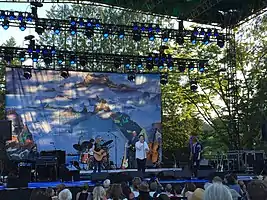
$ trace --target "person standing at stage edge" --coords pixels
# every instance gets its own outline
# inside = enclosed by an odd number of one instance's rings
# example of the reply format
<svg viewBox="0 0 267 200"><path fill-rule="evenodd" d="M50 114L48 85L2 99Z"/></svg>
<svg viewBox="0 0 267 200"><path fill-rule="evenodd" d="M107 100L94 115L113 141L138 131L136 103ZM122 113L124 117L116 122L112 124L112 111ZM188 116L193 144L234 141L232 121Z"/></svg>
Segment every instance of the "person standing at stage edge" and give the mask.
<svg viewBox="0 0 267 200"><path fill-rule="evenodd" d="M198 171L200 166L201 154L203 150L203 148L202 146L198 141L197 137L192 137L190 143L190 158L192 174L193 177L197 177L198 175Z"/></svg>
<svg viewBox="0 0 267 200"><path fill-rule="evenodd" d="M138 171L143 171L141 172L145 173L146 164L147 152L149 152L149 148L147 143L144 139L144 136L142 135L139 136L139 142L138 140L135 144L136 151L136 155L137 167Z"/></svg>
<svg viewBox="0 0 267 200"><path fill-rule="evenodd" d="M93 152L94 154L98 154L98 153L101 149L101 140L102 140L101 136L97 136L95 139L95 142L93 148ZM102 159L101 161L97 161L94 157L93 169L93 173L96 173L98 170L99 174L101 172L102 164Z"/></svg>

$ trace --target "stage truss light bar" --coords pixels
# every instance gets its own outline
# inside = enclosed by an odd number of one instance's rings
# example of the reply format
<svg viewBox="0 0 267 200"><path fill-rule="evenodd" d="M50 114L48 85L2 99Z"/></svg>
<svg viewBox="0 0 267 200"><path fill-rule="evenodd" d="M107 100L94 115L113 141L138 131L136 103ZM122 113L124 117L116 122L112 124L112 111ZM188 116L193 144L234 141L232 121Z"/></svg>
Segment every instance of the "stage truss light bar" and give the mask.
<svg viewBox="0 0 267 200"><path fill-rule="evenodd" d="M132 37L136 41L140 41L142 37L148 40L153 41L158 38L165 42L173 40L179 43L177 44L182 44L184 40L192 40L192 34L195 38L194 42L202 42L205 37L209 37L209 42L217 42L218 35L227 39L226 35L221 29L213 28L206 28L196 27L190 30L181 29L168 29L160 27L158 24L133 22L131 26L101 23L101 19L91 18L70 17L68 20L64 20L41 18L39 17L37 21L33 16L30 21L28 17L33 15L27 12L21 13L23 12L12 11L12 16L15 16L14 20L9 20L9 15L11 11L4 10L0 10L7 15L4 17L0 18L0 23L2 24L8 22L10 27L20 27L23 20L23 27L28 28L35 28L35 30L40 36L44 30L51 31L58 35L62 32L69 32L69 34L74 36L78 33L82 33L88 37L88 39L94 36L94 33L98 34L102 34L104 38L108 39L111 35L119 38L117 39L123 39L126 37ZM196 29L197 31L200 34L196 34ZM204 34L202 33L204 30ZM138 35L138 39L136 38Z"/></svg>
<svg viewBox="0 0 267 200"><path fill-rule="evenodd" d="M177 58L173 58L169 55L161 54L163 55L153 54L149 54L149 56L144 56L122 55L114 54L92 53L77 52L54 50L53 47L45 46L39 46L38 44L38 48L35 47L33 51L29 53L27 48L6 47L0 46L0 58L10 64L12 60L17 59L15 60L21 61L23 67L23 62L30 59L36 64L31 68L36 69L43 69L58 70L64 68L72 71L107 72L116 72L127 73L131 72L136 73L162 73L172 71L180 72L181 63L183 63L185 68L192 72L192 70L188 68L189 63L193 63L195 67L196 71L198 71L198 67L200 63L205 63L206 66L208 66L208 60L189 59Z"/></svg>

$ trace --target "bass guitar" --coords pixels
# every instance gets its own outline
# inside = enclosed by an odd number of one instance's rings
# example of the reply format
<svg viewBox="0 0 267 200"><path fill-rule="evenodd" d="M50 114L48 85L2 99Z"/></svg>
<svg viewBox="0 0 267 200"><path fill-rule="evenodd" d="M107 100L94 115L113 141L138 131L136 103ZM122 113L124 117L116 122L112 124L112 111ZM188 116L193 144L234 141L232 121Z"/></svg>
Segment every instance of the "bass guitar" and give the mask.
<svg viewBox="0 0 267 200"><path fill-rule="evenodd" d="M94 156L95 160L99 162L103 160L103 158L107 156L107 154L105 150L101 149L101 150L97 152L95 150L94 152Z"/></svg>
<svg viewBox="0 0 267 200"><path fill-rule="evenodd" d="M124 154L122 164L122 169L124 169L128 168L128 164L127 153L128 141L125 145Z"/></svg>

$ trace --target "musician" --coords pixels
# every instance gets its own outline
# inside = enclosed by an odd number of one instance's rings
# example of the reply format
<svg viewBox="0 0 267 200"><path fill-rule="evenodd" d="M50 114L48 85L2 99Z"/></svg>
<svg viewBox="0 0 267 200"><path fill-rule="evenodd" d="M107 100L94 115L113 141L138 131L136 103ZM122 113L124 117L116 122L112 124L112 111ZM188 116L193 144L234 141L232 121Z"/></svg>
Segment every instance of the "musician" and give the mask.
<svg viewBox="0 0 267 200"><path fill-rule="evenodd" d="M101 149L102 148L101 143L102 139L101 136L97 136L95 139L95 141L93 151L94 154L98 154L98 153ZM100 174L102 166L102 161L97 161L94 157L94 162L93 164L94 168L93 173L96 173L98 171Z"/></svg>
<svg viewBox="0 0 267 200"><path fill-rule="evenodd" d="M31 149L28 155L28 159L30 160L34 160L33 161L37 159L39 156L39 152L37 151L37 147L35 144Z"/></svg>
<svg viewBox="0 0 267 200"><path fill-rule="evenodd" d="M197 177L198 171L200 166L201 154L203 150L203 148L202 146L198 141L197 137L193 137L191 138L190 147L190 157L192 173L193 177Z"/></svg>
<svg viewBox="0 0 267 200"><path fill-rule="evenodd" d="M127 153L128 157L129 165L128 167L131 169L136 169L135 151L135 145L138 140L139 142L139 139L135 130L134 132L133 130L132 134L132 138L133 139L129 140L128 145L128 149Z"/></svg>
<svg viewBox="0 0 267 200"><path fill-rule="evenodd" d="M144 136L142 135L139 136L139 142L138 140L135 144L136 153L134 154L136 155L137 167L138 171L140 171L144 173L145 173L146 163L147 153L149 150L148 144L147 143L144 139Z"/></svg>

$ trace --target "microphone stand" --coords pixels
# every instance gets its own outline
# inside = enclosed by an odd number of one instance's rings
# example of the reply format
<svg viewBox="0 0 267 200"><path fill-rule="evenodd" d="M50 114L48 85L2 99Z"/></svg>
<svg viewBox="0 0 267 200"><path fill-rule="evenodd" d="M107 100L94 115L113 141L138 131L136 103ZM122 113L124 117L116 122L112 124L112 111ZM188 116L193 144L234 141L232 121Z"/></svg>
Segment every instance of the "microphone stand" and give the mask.
<svg viewBox="0 0 267 200"><path fill-rule="evenodd" d="M118 156L117 149L117 143L118 135L117 137L114 133L110 132L108 133L110 133L114 136L115 140L115 161L116 159L115 165L117 170L118 168L117 163L118 165L117 160Z"/></svg>

